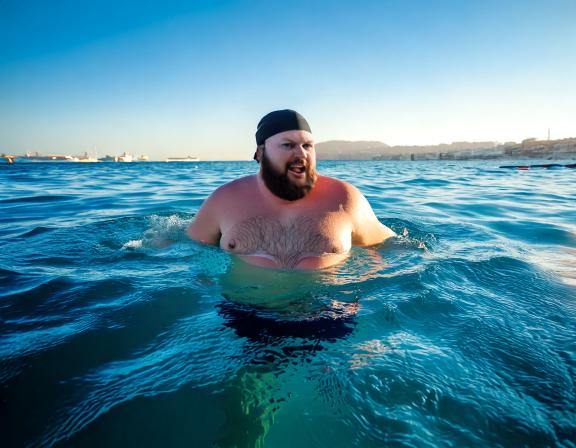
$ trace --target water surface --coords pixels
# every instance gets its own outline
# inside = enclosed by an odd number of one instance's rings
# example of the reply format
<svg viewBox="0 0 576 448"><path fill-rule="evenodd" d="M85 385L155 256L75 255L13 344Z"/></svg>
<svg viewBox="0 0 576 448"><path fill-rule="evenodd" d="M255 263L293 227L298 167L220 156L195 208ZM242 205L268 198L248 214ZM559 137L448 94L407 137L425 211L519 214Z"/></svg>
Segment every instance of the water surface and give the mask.
<svg viewBox="0 0 576 448"><path fill-rule="evenodd" d="M205 163L191 164L18 164L0 167L0 439L1 446L237 446L241 447L522 446L576 446L576 215L575 170L500 170L497 162L321 162L320 172L352 182L367 196L380 220L401 235L395 240L368 249L354 248L346 263L319 272L284 272L251 267L215 249L188 241L183 232L206 196L222 183L255 171L255 163Z"/></svg>

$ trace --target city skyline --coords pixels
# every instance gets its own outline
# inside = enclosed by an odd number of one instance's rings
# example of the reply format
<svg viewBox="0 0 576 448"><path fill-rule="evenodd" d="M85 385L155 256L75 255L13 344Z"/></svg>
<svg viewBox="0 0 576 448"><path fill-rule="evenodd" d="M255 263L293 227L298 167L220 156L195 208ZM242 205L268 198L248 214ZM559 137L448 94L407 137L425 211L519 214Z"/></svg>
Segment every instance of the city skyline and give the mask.
<svg viewBox="0 0 576 448"><path fill-rule="evenodd" d="M280 108L295 108L309 120L316 140L375 140L391 145L420 145L470 141L518 142L527 138L552 139L574 137L576 90L571 86L576 76L576 33L572 26L576 17L576 3L568 0L511 2L436 2L329 2L276 4L261 2L220 1L148 3L63 1L56 4L0 0L0 152L27 152L79 154L96 152L100 155L128 152L159 158L192 155L205 159L251 159L256 124L264 113Z"/></svg>

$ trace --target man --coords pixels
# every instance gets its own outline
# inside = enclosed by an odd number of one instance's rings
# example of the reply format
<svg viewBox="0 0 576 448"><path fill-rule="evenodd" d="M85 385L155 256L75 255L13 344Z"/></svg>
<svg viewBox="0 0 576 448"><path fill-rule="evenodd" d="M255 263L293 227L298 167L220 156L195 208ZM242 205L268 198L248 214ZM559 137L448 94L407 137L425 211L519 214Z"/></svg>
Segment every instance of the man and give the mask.
<svg viewBox="0 0 576 448"><path fill-rule="evenodd" d="M257 149L254 157L261 166L257 174L235 180L218 188L204 203L188 230L188 235L194 240L209 244L219 244L223 250L236 254L246 261L260 266L283 269L317 269L333 265L345 259L352 245L370 246L381 242L396 234L379 222L365 197L351 184L317 174L314 142L309 125L301 115L292 110L280 110L269 113L259 122L256 134Z"/></svg>

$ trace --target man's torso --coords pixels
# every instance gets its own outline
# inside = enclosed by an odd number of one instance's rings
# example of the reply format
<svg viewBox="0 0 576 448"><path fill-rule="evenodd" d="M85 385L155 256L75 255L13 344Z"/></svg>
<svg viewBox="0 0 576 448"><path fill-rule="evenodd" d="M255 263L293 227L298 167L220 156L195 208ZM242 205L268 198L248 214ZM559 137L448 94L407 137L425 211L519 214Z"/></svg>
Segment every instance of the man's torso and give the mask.
<svg viewBox="0 0 576 448"><path fill-rule="evenodd" d="M323 268L337 263L345 258L351 247L352 241L352 226L350 216L347 210L347 195L342 183L333 179L321 178L314 190L308 197L282 207L268 203L259 195L253 178L245 178L229 199L220 226L221 232L220 247L229 252L237 254L250 263L273 268L290 269L296 268L309 269Z"/></svg>

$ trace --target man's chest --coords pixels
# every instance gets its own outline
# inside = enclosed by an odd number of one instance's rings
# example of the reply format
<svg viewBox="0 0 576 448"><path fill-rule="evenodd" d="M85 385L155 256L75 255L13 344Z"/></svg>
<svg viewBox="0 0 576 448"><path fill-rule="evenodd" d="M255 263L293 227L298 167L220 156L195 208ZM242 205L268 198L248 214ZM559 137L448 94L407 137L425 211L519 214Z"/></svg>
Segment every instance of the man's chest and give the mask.
<svg viewBox="0 0 576 448"><path fill-rule="evenodd" d="M315 213L310 212L281 217L263 214L251 216L244 216L228 222L223 226L220 245L223 249L234 253L247 255L252 254L265 254L288 263L292 263L304 256L318 256L328 254L339 254L347 252L351 246L351 226L346 214L337 212Z"/></svg>

